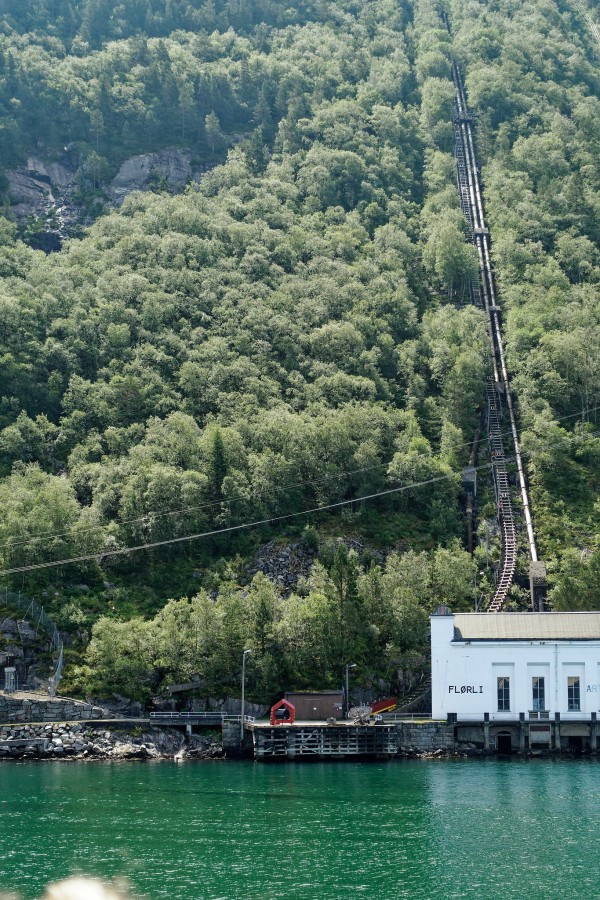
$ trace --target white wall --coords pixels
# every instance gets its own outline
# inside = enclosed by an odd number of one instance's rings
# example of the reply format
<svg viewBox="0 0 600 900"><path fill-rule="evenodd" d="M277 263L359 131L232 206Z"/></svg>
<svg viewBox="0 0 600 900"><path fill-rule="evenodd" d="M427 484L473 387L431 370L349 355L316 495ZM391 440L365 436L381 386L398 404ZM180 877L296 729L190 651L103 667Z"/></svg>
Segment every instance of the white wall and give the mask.
<svg viewBox="0 0 600 900"><path fill-rule="evenodd" d="M566 720L589 719L591 712L600 710L600 641L517 641L453 642L455 619L451 616L431 616L432 672L432 717L444 720L449 713L456 713L461 720L481 720L486 711L492 721L517 720L521 711L527 715L533 709L532 676L542 676L545 680L545 708L553 719L556 711ZM580 676L580 711L568 711L567 680L569 676ZM510 681L510 708L508 712L498 711L497 677L508 677Z"/></svg>

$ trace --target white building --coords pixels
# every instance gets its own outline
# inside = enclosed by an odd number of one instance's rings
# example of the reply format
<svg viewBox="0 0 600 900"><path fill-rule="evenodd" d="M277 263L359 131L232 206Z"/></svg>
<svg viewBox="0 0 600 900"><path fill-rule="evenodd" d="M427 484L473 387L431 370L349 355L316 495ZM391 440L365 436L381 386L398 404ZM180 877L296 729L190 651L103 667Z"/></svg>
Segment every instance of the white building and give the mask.
<svg viewBox="0 0 600 900"><path fill-rule="evenodd" d="M600 708L600 612L490 613L453 614L443 606L431 618L432 688L432 718L437 719L455 718L460 722L482 722L487 712L490 722L514 722L525 717L529 720L555 719L558 712L561 721L594 721Z"/></svg>

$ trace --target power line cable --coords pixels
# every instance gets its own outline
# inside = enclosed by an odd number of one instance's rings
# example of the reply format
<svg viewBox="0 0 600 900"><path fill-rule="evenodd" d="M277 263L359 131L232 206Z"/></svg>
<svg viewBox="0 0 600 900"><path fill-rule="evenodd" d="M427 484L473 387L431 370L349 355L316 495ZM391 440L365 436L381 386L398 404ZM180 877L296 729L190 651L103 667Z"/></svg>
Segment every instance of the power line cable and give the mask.
<svg viewBox="0 0 600 900"><path fill-rule="evenodd" d="M30 543L45 537L55 538L73 535L75 533L90 531L115 525L119 526L141 522L154 518L160 518L188 513L211 507L234 503L249 498L242 496L237 496L220 500L206 501L195 506L163 511L148 511L141 516L107 523L77 527L65 532L41 532L22 540L9 542L0 545L0 549L8 549ZM321 478L286 484L258 491L259 496L291 490L295 488L311 485L316 485L354 475L369 472L389 466L390 461L359 469L343 471Z"/></svg>
<svg viewBox="0 0 600 900"><path fill-rule="evenodd" d="M68 531L58 532L49 531L41 532L19 540L10 540L0 546L0 550L10 549L29 545L41 539L56 539L109 528L146 522L152 519L157 519L186 514L226 504L230 505L249 498L242 496L238 496L221 500L207 501L194 506L181 508L174 510L150 510L140 516L127 519L82 526L75 526ZM391 460L367 467L335 473L321 478L291 483L258 491L259 497L310 485L317 485L389 467ZM560 422L581 416L581 411L553 419L554 422ZM456 450L472 446L473 440L458 443L454 448ZM508 430L500 433L500 437L511 436L512 432ZM600 406L588 410L588 414L600 411Z"/></svg>
<svg viewBox="0 0 600 900"><path fill-rule="evenodd" d="M343 507L356 503L374 499L449 480L457 476L456 471L447 474L374 493L303 510L224 527L205 532L141 544L136 546L102 551L66 559L0 570L0 575L8 575L56 567L94 560L102 561L106 558L161 547L248 529ZM561 445L552 444L521 455L529 457ZM473 468L477 471L493 468L494 463L487 463ZM582 437L581 440L600 435L599 430ZM515 457L504 457L504 462L515 462Z"/></svg>

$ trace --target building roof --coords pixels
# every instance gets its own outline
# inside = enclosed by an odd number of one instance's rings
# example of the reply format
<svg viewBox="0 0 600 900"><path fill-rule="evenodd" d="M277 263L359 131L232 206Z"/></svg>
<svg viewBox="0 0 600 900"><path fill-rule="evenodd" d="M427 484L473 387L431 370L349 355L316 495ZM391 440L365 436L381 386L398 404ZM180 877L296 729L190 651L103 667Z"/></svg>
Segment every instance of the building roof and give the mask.
<svg viewBox="0 0 600 900"><path fill-rule="evenodd" d="M511 612L507 613L467 613L454 615L454 641L505 641L574 640L600 640L600 612L546 612L542 613L528 612L520 613Z"/></svg>

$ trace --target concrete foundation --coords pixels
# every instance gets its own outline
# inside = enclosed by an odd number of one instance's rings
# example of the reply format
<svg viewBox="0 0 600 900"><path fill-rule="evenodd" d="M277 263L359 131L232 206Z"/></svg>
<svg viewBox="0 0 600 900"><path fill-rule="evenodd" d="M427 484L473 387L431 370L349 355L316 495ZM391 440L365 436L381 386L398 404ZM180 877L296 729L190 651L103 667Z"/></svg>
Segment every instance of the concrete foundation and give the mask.
<svg viewBox="0 0 600 900"><path fill-rule="evenodd" d="M248 757L253 755L253 749L252 736L247 727L244 730L243 741L239 721L230 721L224 720L222 724L222 744L224 753L229 757Z"/></svg>
<svg viewBox="0 0 600 900"><path fill-rule="evenodd" d="M400 722L395 725L398 735L401 749L412 749L422 752L431 752L439 749L452 751L456 749L458 741L455 732L455 726L442 722L433 721L429 722Z"/></svg>

